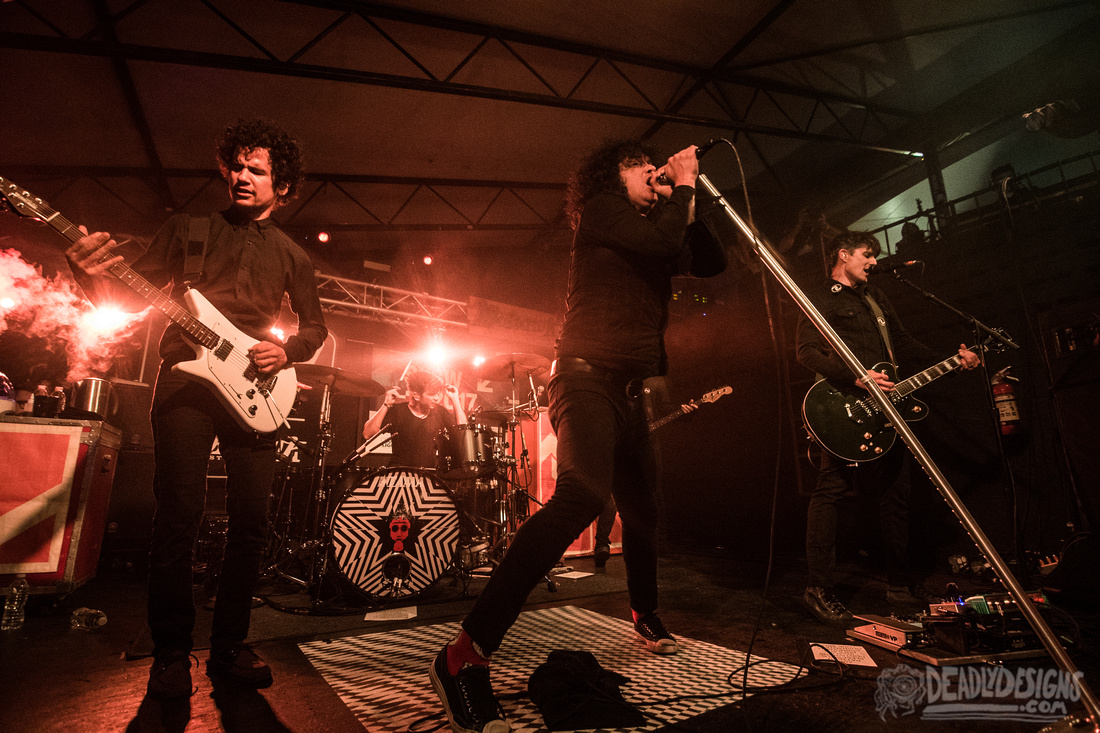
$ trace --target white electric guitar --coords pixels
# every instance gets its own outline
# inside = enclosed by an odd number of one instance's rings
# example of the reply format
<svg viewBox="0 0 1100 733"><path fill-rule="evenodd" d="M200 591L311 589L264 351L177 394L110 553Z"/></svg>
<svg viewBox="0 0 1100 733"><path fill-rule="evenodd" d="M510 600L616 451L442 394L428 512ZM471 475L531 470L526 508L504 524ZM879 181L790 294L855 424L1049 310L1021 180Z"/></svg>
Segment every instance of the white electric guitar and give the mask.
<svg viewBox="0 0 1100 733"><path fill-rule="evenodd" d="M174 365L173 370L204 383L218 396L242 426L260 433L272 432L284 423L296 397L297 383L294 369L289 367L271 375L261 374L248 356L248 350L259 341L239 330L196 290L188 289L183 297L186 308L176 303L122 262L109 267L108 273L119 279L181 327L191 340L197 358ZM0 192L16 213L46 222L70 242L75 242L85 235L45 202L0 176Z"/></svg>

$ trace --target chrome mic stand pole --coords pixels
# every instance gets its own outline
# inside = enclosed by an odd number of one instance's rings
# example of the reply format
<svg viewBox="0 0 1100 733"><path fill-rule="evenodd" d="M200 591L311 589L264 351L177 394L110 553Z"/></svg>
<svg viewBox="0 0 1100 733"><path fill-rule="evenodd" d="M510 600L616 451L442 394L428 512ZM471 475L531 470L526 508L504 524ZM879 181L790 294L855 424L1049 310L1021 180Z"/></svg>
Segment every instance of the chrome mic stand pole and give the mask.
<svg viewBox="0 0 1100 733"><path fill-rule="evenodd" d="M937 488L942 496L1009 591L1018 608L1061 669L1072 679L1090 716L1094 730L1100 725L1100 703L1048 625L1041 617L1022 587L912 431L877 383L867 377L867 371L789 275L771 248L732 208L705 175L699 174L697 184L716 200L728 217L747 238L762 261L872 396Z"/></svg>

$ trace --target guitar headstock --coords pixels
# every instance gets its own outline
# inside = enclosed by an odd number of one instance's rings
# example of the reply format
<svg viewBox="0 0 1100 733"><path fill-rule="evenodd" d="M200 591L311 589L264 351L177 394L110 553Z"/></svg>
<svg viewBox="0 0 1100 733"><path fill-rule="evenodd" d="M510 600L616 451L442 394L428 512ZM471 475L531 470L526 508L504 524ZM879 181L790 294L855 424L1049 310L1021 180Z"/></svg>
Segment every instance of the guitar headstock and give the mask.
<svg viewBox="0 0 1100 733"><path fill-rule="evenodd" d="M2 203L13 212L22 216L45 220L56 213L52 210L47 202L35 196L28 191L18 186L8 179L0 177L0 192L3 196Z"/></svg>
<svg viewBox="0 0 1100 733"><path fill-rule="evenodd" d="M703 402L713 402L721 397L732 393L732 388L729 386L725 386L707 393L699 399Z"/></svg>

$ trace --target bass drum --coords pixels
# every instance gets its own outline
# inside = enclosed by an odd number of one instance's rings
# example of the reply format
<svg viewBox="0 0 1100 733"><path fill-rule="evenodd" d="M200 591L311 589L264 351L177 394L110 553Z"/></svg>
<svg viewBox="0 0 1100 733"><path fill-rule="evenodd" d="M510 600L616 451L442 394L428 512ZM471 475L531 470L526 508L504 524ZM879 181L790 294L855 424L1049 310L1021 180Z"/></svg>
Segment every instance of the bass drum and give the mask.
<svg viewBox="0 0 1100 733"><path fill-rule="evenodd" d="M410 468L383 468L365 475L350 471L337 485L346 488L330 522L334 562L342 577L369 596L376 599L406 598L422 592L438 580L451 564L459 538L458 513L446 485L426 472Z"/></svg>

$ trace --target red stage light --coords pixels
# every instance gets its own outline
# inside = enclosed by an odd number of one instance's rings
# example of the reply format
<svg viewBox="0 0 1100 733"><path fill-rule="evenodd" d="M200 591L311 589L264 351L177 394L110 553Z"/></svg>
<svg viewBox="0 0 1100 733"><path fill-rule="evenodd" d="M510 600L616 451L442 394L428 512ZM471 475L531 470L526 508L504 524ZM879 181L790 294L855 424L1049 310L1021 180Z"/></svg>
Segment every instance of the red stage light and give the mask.
<svg viewBox="0 0 1100 733"><path fill-rule="evenodd" d="M327 243L330 238L329 232L322 231L317 233L317 238L318 242L323 243Z"/></svg>
<svg viewBox="0 0 1100 733"><path fill-rule="evenodd" d="M423 258L423 263L428 266L432 265L434 260L432 256L430 255L425 255Z"/></svg>

